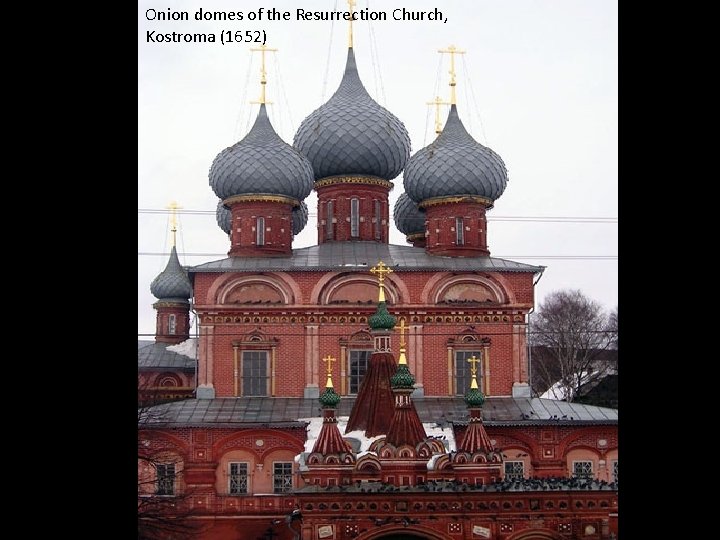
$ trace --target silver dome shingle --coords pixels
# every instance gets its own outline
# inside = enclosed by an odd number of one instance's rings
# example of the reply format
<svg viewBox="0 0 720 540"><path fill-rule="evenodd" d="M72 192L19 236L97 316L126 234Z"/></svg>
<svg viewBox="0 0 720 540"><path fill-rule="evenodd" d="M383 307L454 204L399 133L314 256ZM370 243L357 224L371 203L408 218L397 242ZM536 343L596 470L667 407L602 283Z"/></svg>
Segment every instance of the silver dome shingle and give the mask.
<svg viewBox="0 0 720 540"><path fill-rule="evenodd" d="M399 197L394 207L393 211L395 224L399 231L406 235L421 233L425 233L425 222L426 218L425 211L419 208L417 204L409 197L407 193L402 193Z"/></svg>
<svg viewBox="0 0 720 540"><path fill-rule="evenodd" d="M468 195L484 197L494 201L501 196L508 182L507 170L503 161L497 153L474 140L466 130L458 115L456 105L452 105L445 127L435 141L412 156L408 162L404 174L404 187L409 196L417 202L436 197Z"/></svg>
<svg viewBox="0 0 720 540"><path fill-rule="evenodd" d="M357 69L353 49L349 48L345 72L339 87L329 100L303 120L294 138L294 146L310 160L316 180L334 175L370 175L390 180L399 175L409 158L411 145L408 133L403 123L395 116L372 99L362 84Z"/></svg>
<svg viewBox="0 0 720 540"><path fill-rule="evenodd" d="M225 207L222 200L219 200L217 205L216 212L216 220L218 225L226 234L230 234L231 228L231 211Z"/></svg>
<svg viewBox="0 0 720 540"><path fill-rule="evenodd" d="M193 292L192 285L186 272L180 264L175 246L173 246L167 266L152 282L150 286L151 293L160 300L186 301L192 296Z"/></svg>
<svg viewBox="0 0 720 540"><path fill-rule="evenodd" d="M308 209L307 205L302 201L299 206L292 208L292 229L293 235L297 235L303 230L306 225L308 221Z"/></svg>
<svg viewBox="0 0 720 540"><path fill-rule="evenodd" d="M219 153L211 165L209 176L209 183L216 195L223 200L236 195L253 194L267 194L285 196L301 200L309 195L313 186L313 170L307 159L294 148L279 137L273 128L267 115L265 104L262 104L253 127L241 141Z"/></svg>

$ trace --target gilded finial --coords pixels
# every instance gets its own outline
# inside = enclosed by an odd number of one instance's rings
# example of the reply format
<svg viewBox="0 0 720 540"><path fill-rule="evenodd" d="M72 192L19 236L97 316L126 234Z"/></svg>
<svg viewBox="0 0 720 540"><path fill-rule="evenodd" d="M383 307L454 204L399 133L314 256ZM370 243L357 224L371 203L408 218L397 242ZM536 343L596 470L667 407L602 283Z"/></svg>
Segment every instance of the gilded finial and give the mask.
<svg viewBox="0 0 720 540"><path fill-rule="evenodd" d="M255 48L250 48L250 51L257 51L261 52L261 78L260 82L261 86L261 95L259 100L255 101L251 101L251 103L256 104L271 104L272 102L266 100L266 87L267 81L266 74L267 76L265 65L265 51L275 52L279 50L276 48L270 48L263 44L259 47Z"/></svg>
<svg viewBox="0 0 720 540"><path fill-rule="evenodd" d="M328 355L321 360L327 364L326 370L327 376L326 388L333 388L333 383L331 378L332 370L332 363L336 361L336 358L332 357L333 356Z"/></svg>
<svg viewBox="0 0 720 540"><path fill-rule="evenodd" d="M384 286L384 282L385 276L393 272L393 270L385 265L382 261L379 261L377 265L371 268L370 271L372 274L377 275L379 287L379 302L385 302Z"/></svg>
<svg viewBox="0 0 720 540"><path fill-rule="evenodd" d="M442 130L440 114L440 105L451 105L452 102L444 101L438 96L432 101L426 103L429 105L435 105L435 131L436 135L440 134Z"/></svg>
<svg viewBox="0 0 720 540"><path fill-rule="evenodd" d="M457 54L465 54L466 51L458 49L453 45L451 45L446 49L439 49L438 52L443 53L450 53L450 68L449 73L451 77L449 84L451 88L451 105L456 104L456 87L454 55Z"/></svg>
<svg viewBox="0 0 720 540"><path fill-rule="evenodd" d="M172 237L172 246L175 247L176 245L177 219L177 212L176 214L177 209L181 209L182 207L178 205L176 201L172 201L166 208L170 210L171 216L170 214L170 218Z"/></svg>
<svg viewBox="0 0 720 540"><path fill-rule="evenodd" d="M479 389L476 378L477 374L477 368L476 364L482 361L474 355L467 359L467 362L471 363L471 369L470 367L472 379L470 389Z"/></svg>
<svg viewBox="0 0 720 540"><path fill-rule="evenodd" d="M350 13L349 22L348 45L349 48L353 48L353 17L354 9L353 9L356 4L356 0L347 0L349 12Z"/></svg>

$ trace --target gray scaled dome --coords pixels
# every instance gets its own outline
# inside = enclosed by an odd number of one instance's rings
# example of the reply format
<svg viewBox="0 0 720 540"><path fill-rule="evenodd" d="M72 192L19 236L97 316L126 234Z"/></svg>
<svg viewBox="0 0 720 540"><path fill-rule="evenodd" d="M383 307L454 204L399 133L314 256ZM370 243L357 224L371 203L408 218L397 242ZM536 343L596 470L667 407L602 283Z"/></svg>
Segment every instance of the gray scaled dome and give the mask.
<svg viewBox="0 0 720 540"><path fill-rule="evenodd" d="M299 206L293 208L292 213L292 229L293 235L297 235L303 230L307 223L308 219L308 209L307 205L302 201Z"/></svg>
<svg viewBox="0 0 720 540"><path fill-rule="evenodd" d="M501 196L508 182L507 170L503 161L497 153L474 140L466 130L458 115L456 105L452 105L444 128L434 142L419 151L409 160L404 173L404 187L410 198L418 202L431 198L453 196L467 195L484 197L493 201Z"/></svg>
<svg viewBox="0 0 720 540"><path fill-rule="evenodd" d="M402 193L399 197L394 207L393 211L395 224L399 231L406 235L421 233L425 234L425 222L426 218L425 211L419 208L417 204L406 193Z"/></svg>
<svg viewBox="0 0 720 540"><path fill-rule="evenodd" d="M152 282L150 286L151 293L160 300L168 300L186 302L191 297L193 292L191 284L187 274L180 264L175 246L173 246L171 251L170 258L166 267Z"/></svg>
<svg viewBox="0 0 720 540"><path fill-rule="evenodd" d="M230 234L231 228L231 211L225 207L222 200L220 200L217 205L216 212L216 220L218 225L226 234Z"/></svg>
<svg viewBox="0 0 720 540"><path fill-rule="evenodd" d="M395 116L372 99L362 84L357 69L353 49L349 48L345 72L339 87L329 100L303 120L294 138L294 146L310 160L316 180L334 175L370 175L390 180L399 175L409 158L411 145L408 133L403 123Z"/></svg>
<svg viewBox="0 0 720 540"><path fill-rule="evenodd" d="M284 196L302 200L311 193L313 185L313 173L311 165L305 157L279 137L273 128L267 115L265 104L262 104L253 127L241 141L219 153L211 165L209 176L209 183L216 195L223 200L236 195L263 194Z"/></svg>

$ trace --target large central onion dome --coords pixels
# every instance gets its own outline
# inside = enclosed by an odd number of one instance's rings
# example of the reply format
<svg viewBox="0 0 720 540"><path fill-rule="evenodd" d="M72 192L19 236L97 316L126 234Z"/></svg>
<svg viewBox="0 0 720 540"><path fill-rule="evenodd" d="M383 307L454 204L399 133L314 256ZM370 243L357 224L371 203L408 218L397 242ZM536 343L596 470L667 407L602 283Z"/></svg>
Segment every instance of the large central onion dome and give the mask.
<svg viewBox="0 0 720 540"><path fill-rule="evenodd" d="M410 139L404 124L395 116L372 99L362 84L357 69L353 49L349 48L344 76L339 87L329 100L303 120L294 138L294 146L311 161L316 180L334 175L369 175L391 180L400 174L410 155Z"/></svg>
<svg viewBox="0 0 720 540"><path fill-rule="evenodd" d="M479 196L493 201L501 196L508 182L507 170L503 161L497 153L474 140L466 130L458 115L456 105L452 105L449 115L443 130L434 142L417 152L408 162L404 175L404 187L410 198L419 203L430 198L457 196Z"/></svg>
<svg viewBox="0 0 720 540"><path fill-rule="evenodd" d="M209 176L209 183L216 195L223 200L236 195L257 194L274 195L290 197L301 201L309 195L313 186L313 173L311 165L305 157L279 137L273 128L267 115L265 104L262 104L253 127L241 141L219 153L211 165Z"/></svg>
<svg viewBox="0 0 720 540"><path fill-rule="evenodd" d="M396 203L393 211L395 224L399 231L407 236L415 234L425 233L425 224L426 218L425 211L419 208L417 204L409 197L407 193L402 193L399 197Z"/></svg>

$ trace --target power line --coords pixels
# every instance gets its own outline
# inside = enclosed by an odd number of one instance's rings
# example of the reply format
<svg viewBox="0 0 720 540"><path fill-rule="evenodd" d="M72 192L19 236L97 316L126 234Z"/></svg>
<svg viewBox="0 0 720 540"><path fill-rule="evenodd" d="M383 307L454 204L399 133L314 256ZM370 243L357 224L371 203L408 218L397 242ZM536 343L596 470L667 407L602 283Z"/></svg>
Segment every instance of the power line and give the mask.
<svg viewBox="0 0 720 540"><path fill-rule="evenodd" d="M512 259L541 260L541 259L564 260L618 260L618 255L526 255L499 255L493 258ZM227 256L227 253L204 253L182 252L178 252L178 254L187 257L206 257ZM138 252L138 256L169 256L170 252Z"/></svg>
<svg viewBox="0 0 720 540"><path fill-rule="evenodd" d="M548 222L571 223L618 223L618 217L588 216L499 216L488 216L487 221L509 221L532 222ZM177 214L188 215L210 215L215 216L216 210L202 210L182 209L176 211ZM152 209L144 208L138 210L138 214L169 214L169 210L163 209ZM317 213L309 212L308 217L317 217ZM389 217L394 217L392 211Z"/></svg>

